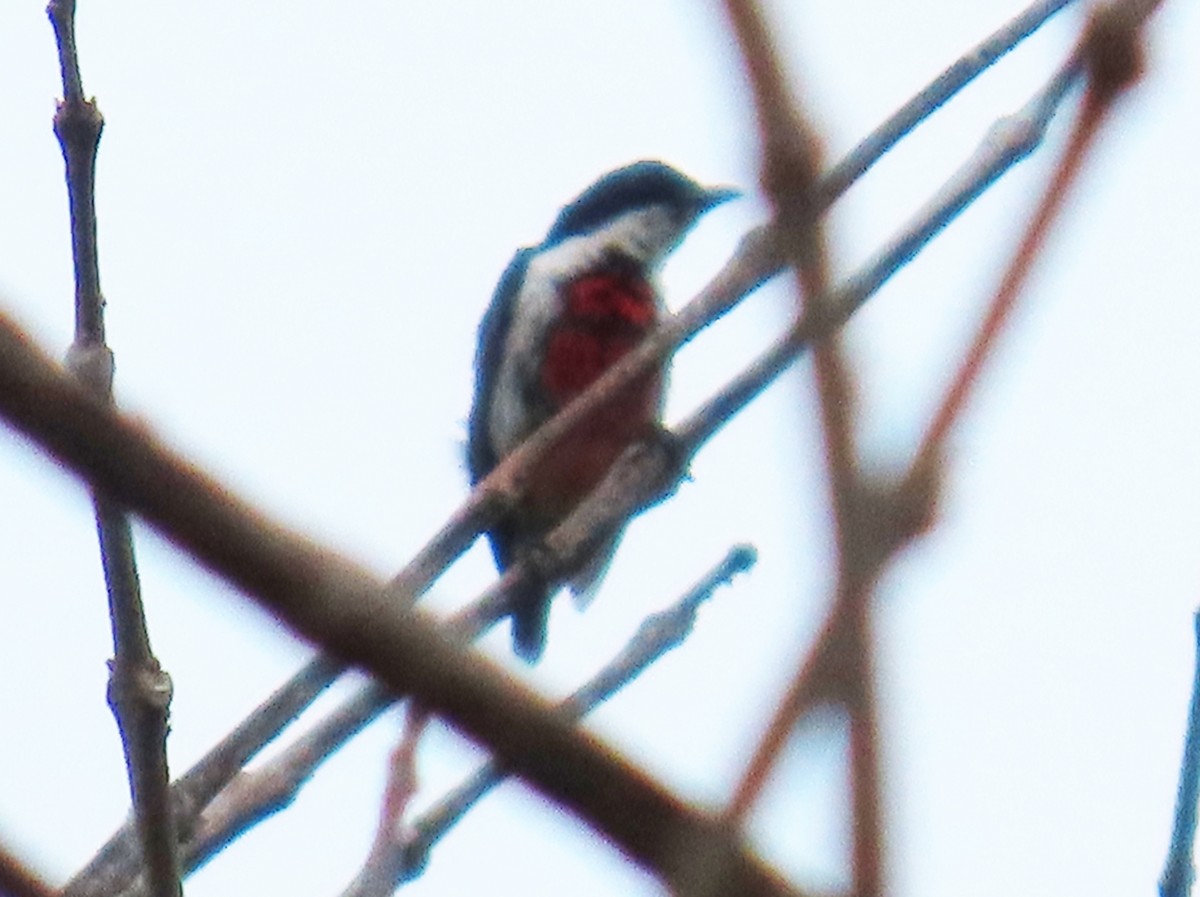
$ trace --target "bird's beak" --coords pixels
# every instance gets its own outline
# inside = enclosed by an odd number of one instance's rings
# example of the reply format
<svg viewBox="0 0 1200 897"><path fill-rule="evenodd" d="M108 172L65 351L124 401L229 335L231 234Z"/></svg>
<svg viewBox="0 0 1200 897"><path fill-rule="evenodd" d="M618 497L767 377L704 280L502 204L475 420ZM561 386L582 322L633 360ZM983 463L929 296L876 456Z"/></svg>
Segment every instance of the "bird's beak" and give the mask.
<svg viewBox="0 0 1200 897"><path fill-rule="evenodd" d="M701 201L700 211L705 212L717 206L733 199L739 198L742 194L741 191L734 188L721 186L707 189L704 194Z"/></svg>

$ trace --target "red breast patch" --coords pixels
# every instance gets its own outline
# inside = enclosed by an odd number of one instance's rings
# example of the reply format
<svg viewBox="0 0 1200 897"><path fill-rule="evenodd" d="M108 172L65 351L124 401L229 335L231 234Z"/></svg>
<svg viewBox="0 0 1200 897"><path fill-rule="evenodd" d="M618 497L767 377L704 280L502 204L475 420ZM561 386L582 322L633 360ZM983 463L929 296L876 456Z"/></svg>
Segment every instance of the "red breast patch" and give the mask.
<svg viewBox="0 0 1200 897"><path fill-rule="evenodd" d="M635 346L655 322L656 312L653 291L644 280L608 274L592 274L571 283L566 290L563 316L548 336L541 374L542 385L551 400L560 407L589 386L622 356Z"/></svg>

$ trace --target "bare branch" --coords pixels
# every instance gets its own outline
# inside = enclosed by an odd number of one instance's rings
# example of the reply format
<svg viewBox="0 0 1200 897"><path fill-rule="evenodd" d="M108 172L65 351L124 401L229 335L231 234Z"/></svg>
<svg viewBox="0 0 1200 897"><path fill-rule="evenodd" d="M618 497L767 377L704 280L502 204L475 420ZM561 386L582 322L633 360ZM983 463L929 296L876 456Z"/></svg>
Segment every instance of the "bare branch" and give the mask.
<svg viewBox="0 0 1200 897"><path fill-rule="evenodd" d="M345 665L321 655L313 660L284 686L269 698L171 786L171 800L180 840L185 846L180 851L180 864L185 872L192 871L212 854L196 847L197 842L203 843L206 824L200 814L263 747L268 744L324 691ZM127 822L64 887L65 897L99 897L115 893L127 887L141 872L141 856L134 828ZM352 733L359 731L360 725L349 727Z"/></svg>
<svg viewBox="0 0 1200 897"><path fill-rule="evenodd" d="M174 821L170 809L166 738L172 683L151 650L137 572L130 524L126 513L101 489L95 488L93 499L114 640L114 657L109 666L108 700L117 722L124 751L135 816L155 897L181 897L181 890ZM104 121L93 100L84 97L74 34L75 0L51 0L47 10L56 36L64 94L54 117L54 129L65 159L75 277L75 337L67 357L70 371L100 399L112 402L113 355L105 343L103 296L100 290L94 186L95 160Z"/></svg>
<svg viewBox="0 0 1200 897"><path fill-rule="evenodd" d="M945 183L933 199L876 254L866 265L838 287L826 305L829 310L821 324L826 327L846 319L893 274L1005 172L1040 145L1052 115L1083 70L1074 58L1018 113L996 123L971 159ZM831 616L810 655L808 671L797 675L735 793L729 809L732 818L741 818L753 805L792 726L790 721L804 714L814 704L831 696L822 675L818 675L828 662L823 658L843 654L840 618ZM811 342L803 327L776 343L718 396L679 427L681 434L703 437L739 409L779 374ZM920 493L930 500L937 490L928 488Z"/></svg>
<svg viewBox="0 0 1200 897"><path fill-rule="evenodd" d="M1200 610L1194 616L1196 647L1195 671L1190 702L1171 841L1159 886L1160 897L1190 897L1195 874L1193 856L1196 834L1197 805L1200 800Z"/></svg>
<svg viewBox="0 0 1200 897"><path fill-rule="evenodd" d="M830 615L814 649L799 667L734 796L727 818L736 824L748 812L797 722L814 702L828 700L843 706L849 714L854 893L871 897L882 893L884 827L882 822L870 598L881 570L896 550L928 525L938 487L938 467L922 465L919 480L886 484L869 482L861 473L854 438L854 388L850 369L834 337L827 336L814 344L815 372L821 411L838 558L838 581ZM805 330L829 332L839 322L838 305L827 296L827 259L817 213L822 209L813 189L817 141L813 127L787 85L766 23L753 0L725 0L755 99L761 136L763 185L775 204L781 250L796 270L802 296L809 296L794 338Z"/></svg>
<svg viewBox="0 0 1200 897"><path fill-rule="evenodd" d="M667 652L681 645L691 631L699 607L736 574L750 569L757 558L751 546L737 546L675 605L647 618L624 649L592 679L558 706L564 719L576 721L627 685ZM503 768L495 762L487 762L457 788L447 794L420 818L405 827L398 838L378 841L361 871L343 893L341 897L381 897L391 893L401 884L419 877L426 868L432 848L482 797L507 777Z"/></svg>
<svg viewBox="0 0 1200 897"><path fill-rule="evenodd" d="M7 897L56 897L56 892L39 877L8 851L4 846L0 844L0 895Z"/></svg>
<svg viewBox="0 0 1200 897"><path fill-rule="evenodd" d="M863 141L822 181L822 196L839 196L885 153L980 74L1041 27L1047 20L1076 0L1043 0L1035 3L962 56L892 115L884 125L876 130Z"/></svg>
<svg viewBox="0 0 1200 897"><path fill-rule="evenodd" d="M1090 148L1116 97L1138 78L1142 67L1139 43L1141 19L1123 13L1132 4L1122 4L1095 12L1068 70L1085 69L1089 79L1081 111L1053 178L1031 220L1004 275L977 334L932 421L917 453L912 469L920 473L932 469L943 450L951 428L959 418L987 360L1011 318L1017 300L1052 225L1061 210L1070 186L1074 183Z"/></svg>
<svg viewBox="0 0 1200 897"><path fill-rule="evenodd" d="M9 320L0 317L0 414L67 468L111 494L211 570L252 596L290 628L371 672L398 695L411 694L466 735L483 744L515 772L610 839L633 860L685 895L728 890L752 895L787 894L790 889L718 821L689 808L635 768L558 718L550 705L481 658L457 649L424 617L383 598L383 583L349 561L272 521L163 446L144 429L97 400L37 350ZM705 881L697 881L691 859L696 851L708 858Z"/></svg>
<svg viewBox="0 0 1200 897"><path fill-rule="evenodd" d="M821 329L840 326L899 270L1008 170L1035 150L1044 140L1047 126L1073 84L1080 79L1083 70L1077 60L1071 60L1020 111L996 122L971 158L937 191L936 195L885 243L862 267L837 286L823 304L828 308L826 319L808 322L779 340L717 394L676 428L676 435L684 445L700 445L763 390L825 331Z"/></svg>

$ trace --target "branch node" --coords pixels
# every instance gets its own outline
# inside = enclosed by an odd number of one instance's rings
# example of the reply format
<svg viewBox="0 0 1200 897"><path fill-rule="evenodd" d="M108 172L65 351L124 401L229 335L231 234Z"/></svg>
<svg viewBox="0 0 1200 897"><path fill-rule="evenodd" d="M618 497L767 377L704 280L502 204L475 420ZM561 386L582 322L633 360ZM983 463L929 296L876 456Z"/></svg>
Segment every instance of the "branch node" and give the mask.
<svg viewBox="0 0 1200 897"><path fill-rule="evenodd" d="M1145 71L1145 50L1142 39L1142 24L1152 4L1126 2L1099 5L1092 11L1082 43L1082 53L1089 76L1089 92L1101 105L1106 104L1137 82Z"/></svg>
<svg viewBox="0 0 1200 897"><path fill-rule="evenodd" d="M114 355L107 345L100 343L75 340L67 350L65 361L66 369L94 395L105 400L111 397L115 366Z"/></svg>
<svg viewBox="0 0 1200 897"><path fill-rule="evenodd" d="M79 153L83 162L95 158L104 123L103 115L99 110L94 98L86 99L73 95L69 95L57 104L53 122L54 132L62 147L65 156L69 158L68 149Z"/></svg>

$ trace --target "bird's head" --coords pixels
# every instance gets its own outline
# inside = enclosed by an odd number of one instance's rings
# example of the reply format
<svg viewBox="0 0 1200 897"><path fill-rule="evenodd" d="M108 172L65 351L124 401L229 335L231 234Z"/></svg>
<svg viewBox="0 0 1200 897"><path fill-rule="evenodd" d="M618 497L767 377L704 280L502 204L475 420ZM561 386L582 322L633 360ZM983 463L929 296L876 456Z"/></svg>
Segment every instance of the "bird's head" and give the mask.
<svg viewBox="0 0 1200 897"><path fill-rule="evenodd" d="M605 232L628 254L648 267L656 267L678 244L701 216L714 207L740 195L737 190L724 187L706 188L666 164L656 161L639 161L604 175L560 211L541 247L548 248L570 239Z"/></svg>

